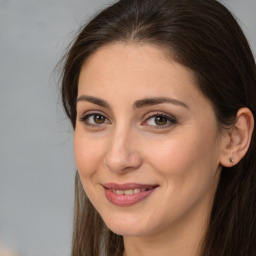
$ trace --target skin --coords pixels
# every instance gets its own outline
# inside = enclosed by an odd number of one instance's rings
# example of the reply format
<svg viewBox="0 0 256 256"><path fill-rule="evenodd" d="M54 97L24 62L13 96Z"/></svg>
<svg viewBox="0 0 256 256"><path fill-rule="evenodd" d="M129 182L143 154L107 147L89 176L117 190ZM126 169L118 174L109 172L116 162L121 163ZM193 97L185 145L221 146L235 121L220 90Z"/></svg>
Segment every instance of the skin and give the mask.
<svg viewBox="0 0 256 256"><path fill-rule="evenodd" d="M102 217L107 226L114 232L124 236L125 256L148 255L196 255L206 227L221 170L221 159L228 159L225 149L229 138L227 134L219 131L213 108L209 100L204 97L195 84L193 74L190 70L167 57L165 52L159 48L151 45L131 43L117 43L100 48L87 59L81 70L78 87L77 118L74 139L74 146L75 158L82 184L89 198ZM111 182L122 184L126 183L155 184L159 185L147 198L133 205L123 207L114 205L107 200L102 184ZM167 97L173 101L156 104L145 104L134 106L135 102L144 98ZM107 106L102 106L102 99Z"/></svg>

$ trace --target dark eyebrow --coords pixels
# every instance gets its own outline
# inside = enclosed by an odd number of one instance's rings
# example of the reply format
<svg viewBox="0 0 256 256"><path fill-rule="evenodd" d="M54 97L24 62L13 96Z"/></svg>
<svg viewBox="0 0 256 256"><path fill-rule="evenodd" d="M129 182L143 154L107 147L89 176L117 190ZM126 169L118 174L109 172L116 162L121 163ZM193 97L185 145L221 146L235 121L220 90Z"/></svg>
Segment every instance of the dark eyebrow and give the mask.
<svg viewBox="0 0 256 256"><path fill-rule="evenodd" d="M90 96L82 95L81 96L77 98L76 103L80 102L81 101L87 101L100 106L105 108L109 108L110 110L110 105L104 100L94 97Z"/></svg>
<svg viewBox="0 0 256 256"><path fill-rule="evenodd" d="M133 104L133 108L140 108L149 106L154 105L165 103L170 103L172 104L181 106L186 108L189 109L189 107L184 103L178 100L170 98L164 97L156 97L152 98L147 98L139 100L138 100ZM81 101L87 101L100 106L106 108L110 109L111 108L109 104L104 100L92 96L82 95L81 96L77 98L76 103L80 102Z"/></svg>
<svg viewBox="0 0 256 256"><path fill-rule="evenodd" d="M148 106L160 104L165 103L169 103L180 106L184 107L188 109L190 108L184 103L178 100L170 98L164 97L155 97L153 98L147 98L140 100L138 100L134 103L133 108L140 108Z"/></svg>

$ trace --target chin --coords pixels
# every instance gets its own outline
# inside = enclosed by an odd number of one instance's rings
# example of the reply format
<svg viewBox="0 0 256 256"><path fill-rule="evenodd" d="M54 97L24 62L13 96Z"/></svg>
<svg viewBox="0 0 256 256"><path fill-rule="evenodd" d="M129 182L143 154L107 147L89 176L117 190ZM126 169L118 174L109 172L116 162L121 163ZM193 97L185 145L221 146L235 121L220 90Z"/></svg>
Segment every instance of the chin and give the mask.
<svg viewBox="0 0 256 256"><path fill-rule="evenodd" d="M141 236L149 234L150 232L148 229L149 225L147 225L143 224L140 220L140 222L132 220L130 222L127 218L123 218L123 220L116 222L104 220L105 223L109 229L113 232L118 235L125 236Z"/></svg>
<svg viewBox="0 0 256 256"><path fill-rule="evenodd" d="M112 232L118 235L123 236L129 236L136 237L145 235L145 233L139 230L134 229L133 227L125 228L121 227L123 228L118 227L112 228L113 227L108 227Z"/></svg>

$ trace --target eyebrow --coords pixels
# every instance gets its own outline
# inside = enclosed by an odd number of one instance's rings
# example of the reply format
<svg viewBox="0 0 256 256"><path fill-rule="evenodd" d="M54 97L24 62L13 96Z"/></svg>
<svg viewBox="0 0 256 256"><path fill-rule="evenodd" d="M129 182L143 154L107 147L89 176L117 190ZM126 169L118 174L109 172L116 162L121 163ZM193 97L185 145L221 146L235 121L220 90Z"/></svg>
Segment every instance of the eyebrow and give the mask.
<svg viewBox="0 0 256 256"><path fill-rule="evenodd" d="M180 101L176 99L165 97L156 97L152 98L147 98L140 100L138 100L135 102L133 107L136 108L140 108L148 106L160 104L165 103L172 103L170 104L181 106L186 108L189 109L188 105L187 105L181 101Z"/></svg>
<svg viewBox="0 0 256 256"><path fill-rule="evenodd" d="M104 100L94 97L90 96L82 95L81 96L77 98L76 103L83 101L91 102L92 103L100 106L106 108L110 109L110 105Z"/></svg>
<svg viewBox="0 0 256 256"><path fill-rule="evenodd" d="M136 109L154 105L165 103L170 103L174 105L181 106L185 108L189 109L188 105L187 105L181 101L180 101L176 99L165 97L155 97L151 98L147 98L135 101L134 105L133 103L133 108ZM104 100L96 97L84 95L81 95L81 96L77 98L76 102L86 101L100 106L106 108L110 109L111 108L109 104Z"/></svg>

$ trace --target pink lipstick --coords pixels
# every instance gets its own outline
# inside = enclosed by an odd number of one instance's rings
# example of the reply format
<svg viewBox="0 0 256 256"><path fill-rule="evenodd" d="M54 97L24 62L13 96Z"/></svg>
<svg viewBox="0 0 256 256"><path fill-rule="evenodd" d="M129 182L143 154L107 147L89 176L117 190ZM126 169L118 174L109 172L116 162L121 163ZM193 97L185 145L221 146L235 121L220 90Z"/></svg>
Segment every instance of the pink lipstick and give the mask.
<svg viewBox="0 0 256 256"><path fill-rule="evenodd" d="M103 184L104 189L106 198L113 204L119 206L130 206L135 204L143 200L149 196L158 186L158 185L139 184L133 183L122 184L110 183L106 183L108 184Z"/></svg>

